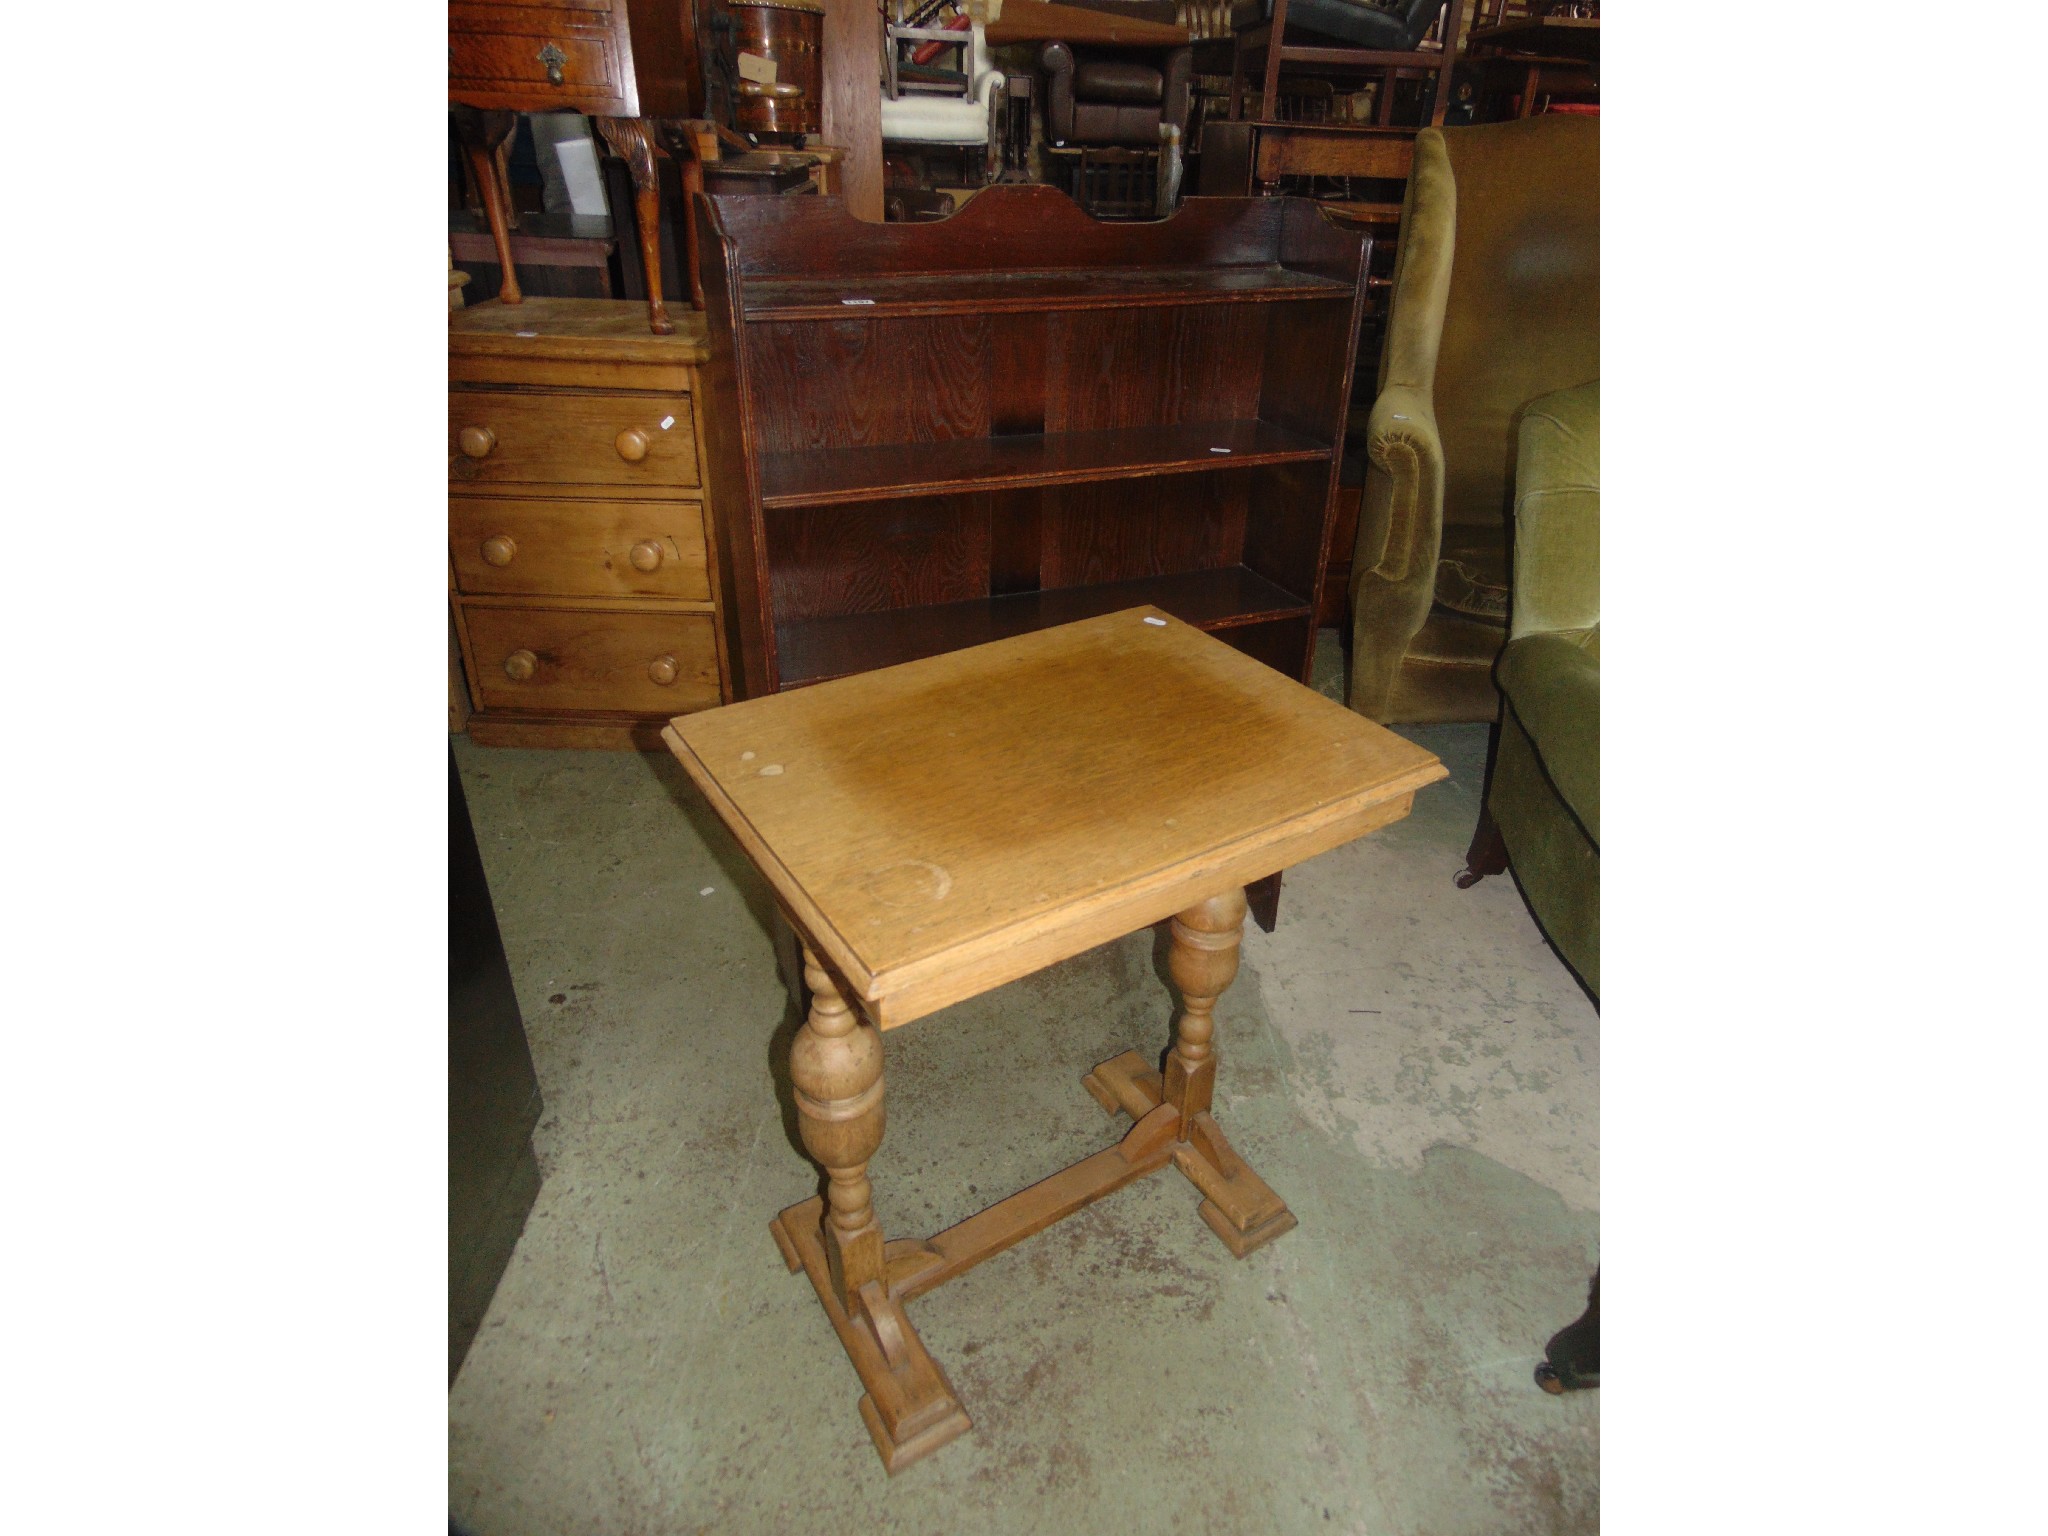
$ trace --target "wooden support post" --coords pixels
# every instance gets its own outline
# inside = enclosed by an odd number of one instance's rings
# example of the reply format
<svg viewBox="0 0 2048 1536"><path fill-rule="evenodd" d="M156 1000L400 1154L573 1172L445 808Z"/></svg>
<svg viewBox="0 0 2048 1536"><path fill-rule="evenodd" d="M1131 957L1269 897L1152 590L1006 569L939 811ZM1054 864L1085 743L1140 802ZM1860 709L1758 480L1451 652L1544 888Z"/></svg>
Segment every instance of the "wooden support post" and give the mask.
<svg viewBox="0 0 2048 1536"><path fill-rule="evenodd" d="M1183 1010L1164 1076L1164 1101L1175 1108L1180 1120L1179 1139L1185 1141L1195 1116L1210 1109L1216 1066L1213 1011L1217 1000L1236 977L1247 905L1243 888L1233 888L1171 919L1170 974L1183 996Z"/></svg>

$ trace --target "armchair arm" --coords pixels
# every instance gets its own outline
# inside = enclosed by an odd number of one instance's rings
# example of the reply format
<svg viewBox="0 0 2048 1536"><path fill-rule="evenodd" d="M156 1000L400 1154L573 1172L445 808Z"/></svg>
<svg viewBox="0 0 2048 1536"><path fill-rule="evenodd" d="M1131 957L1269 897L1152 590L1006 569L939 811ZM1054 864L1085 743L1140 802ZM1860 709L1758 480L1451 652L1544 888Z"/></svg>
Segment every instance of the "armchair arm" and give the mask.
<svg viewBox="0 0 2048 1536"><path fill-rule="evenodd" d="M1075 60L1071 48L1062 41L1048 41L1041 49L1038 63L1047 76L1047 92L1044 104L1045 135L1048 141L1056 145L1063 144L1072 137L1074 122L1074 78Z"/></svg>
<svg viewBox="0 0 2048 1536"><path fill-rule="evenodd" d="M1363 501L1353 569L1395 583L1407 582L1420 570L1432 579L1441 539L1444 457L1432 403L1427 391L1402 384L1389 384L1382 390L1368 417L1367 450L1372 469Z"/></svg>
<svg viewBox="0 0 2048 1536"><path fill-rule="evenodd" d="M1514 490L1514 566L1511 638L1565 631L1581 631L1599 623L1599 381L1594 381L1533 399L1519 412Z"/></svg>

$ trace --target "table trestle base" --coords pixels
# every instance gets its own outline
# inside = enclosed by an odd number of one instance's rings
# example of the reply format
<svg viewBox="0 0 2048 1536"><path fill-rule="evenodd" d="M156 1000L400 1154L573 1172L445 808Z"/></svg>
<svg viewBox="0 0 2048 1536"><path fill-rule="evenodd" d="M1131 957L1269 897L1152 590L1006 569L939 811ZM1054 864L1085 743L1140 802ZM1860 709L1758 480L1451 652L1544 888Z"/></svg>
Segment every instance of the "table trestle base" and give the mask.
<svg viewBox="0 0 2048 1536"><path fill-rule="evenodd" d="M1163 1073L1128 1051L1086 1073L1082 1083L1107 1113L1129 1113L1134 1123L1121 1140L929 1238L883 1242L869 1200L864 1168L880 1142L881 1074L878 1034L857 1020L812 952L806 952L806 978L814 991L810 1018L791 1058L807 1145L828 1169L828 1192L783 1210L770 1227L787 1268L805 1270L865 1389L859 1410L891 1474L928 1454L971 1426L948 1380L926 1350L904 1310L905 1304L1112 1192L1173 1163L1204 1195L1198 1214L1239 1259L1296 1225L1284 1202L1236 1155L1209 1112L1216 1062L1213 1046L1213 1004L1235 974L1245 900L1235 889L1174 918L1171 966L1186 1003Z"/></svg>

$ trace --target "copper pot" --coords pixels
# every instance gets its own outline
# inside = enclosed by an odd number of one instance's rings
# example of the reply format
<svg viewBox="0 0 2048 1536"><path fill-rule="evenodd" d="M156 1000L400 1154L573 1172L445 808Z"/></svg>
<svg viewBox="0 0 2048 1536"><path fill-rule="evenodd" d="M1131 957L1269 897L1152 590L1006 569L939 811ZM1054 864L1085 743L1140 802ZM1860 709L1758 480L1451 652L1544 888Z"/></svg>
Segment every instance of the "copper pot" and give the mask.
<svg viewBox="0 0 2048 1536"><path fill-rule="evenodd" d="M727 0L733 24L736 74L735 125L741 132L790 140L821 132L823 7L815 0ZM772 70L773 80L755 78Z"/></svg>

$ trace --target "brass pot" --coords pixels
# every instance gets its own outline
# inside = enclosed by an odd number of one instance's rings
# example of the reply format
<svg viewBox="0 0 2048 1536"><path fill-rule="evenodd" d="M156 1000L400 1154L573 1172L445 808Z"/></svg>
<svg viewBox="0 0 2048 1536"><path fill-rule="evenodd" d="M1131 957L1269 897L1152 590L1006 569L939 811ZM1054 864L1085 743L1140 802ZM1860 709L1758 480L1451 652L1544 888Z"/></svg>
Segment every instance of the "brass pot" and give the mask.
<svg viewBox="0 0 2048 1536"><path fill-rule="evenodd" d="M726 0L733 24L736 76L735 125L741 132L793 141L804 135L821 133L823 7L815 0Z"/></svg>

